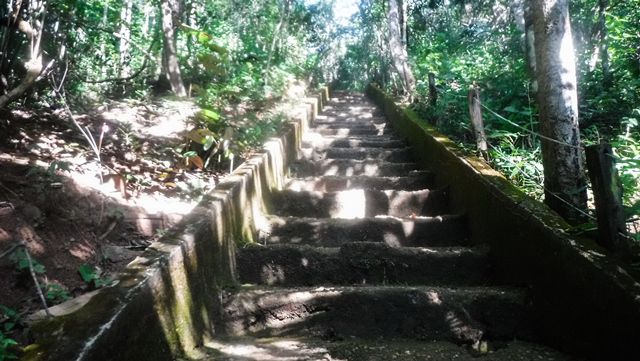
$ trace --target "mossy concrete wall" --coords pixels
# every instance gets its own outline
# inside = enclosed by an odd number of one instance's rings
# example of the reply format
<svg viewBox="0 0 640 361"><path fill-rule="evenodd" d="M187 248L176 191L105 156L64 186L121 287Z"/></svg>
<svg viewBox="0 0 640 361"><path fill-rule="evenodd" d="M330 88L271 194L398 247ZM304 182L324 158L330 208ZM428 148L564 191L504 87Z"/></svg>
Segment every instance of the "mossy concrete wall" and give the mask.
<svg viewBox="0 0 640 361"><path fill-rule="evenodd" d="M32 328L35 341L27 347L22 359L58 361L103 360L174 360L176 356L199 357L199 347L206 341L216 337L215 321L221 312L219 300L221 288L236 286L235 261L236 245L257 240L256 225L262 221L265 202L270 192L283 187L288 164L298 156L302 133L313 120L328 95L324 89L317 96L300 100L299 104L281 136L268 141L260 152L244 163L203 199L191 214L184 218L180 224L131 263L115 285L102 289L81 308L68 314L34 324Z"/></svg>
<svg viewBox="0 0 640 361"><path fill-rule="evenodd" d="M424 166L435 171L438 185L450 187L453 210L467 215L474 243L490 243L497 276L504 281L531 286L536 320L540 336L553 346L596 360L623 360L640 359L640 285L621 266L591 241L572 238L568 233L570 228L558 215L541 203L525 195L481 159L466 154L447 137L439 133L413 112L402 108L376 86L368 86L367 93L382 109L399 133L408 139Z"/></svg>

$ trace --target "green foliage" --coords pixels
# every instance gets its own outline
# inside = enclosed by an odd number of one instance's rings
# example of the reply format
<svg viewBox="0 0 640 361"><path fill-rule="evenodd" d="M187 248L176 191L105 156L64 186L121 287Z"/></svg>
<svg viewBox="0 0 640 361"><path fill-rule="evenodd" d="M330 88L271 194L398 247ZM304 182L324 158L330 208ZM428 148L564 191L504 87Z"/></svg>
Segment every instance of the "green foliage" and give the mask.
<svg viewBox="0 0 640 361"><path fill-rule="evenodd" d="M16 349L18 345L17 341L10 337L9 334L18 324L20 320L20 314L15 310L0 304L0 361L17 359Z"/></svg>
<svg viewBox="0 0 640 361"><path fill-rule="evenodd" d="M14 263L16 270L29 272L29 259L24 248L25 247L18 247L10 254L9 259ZM36 260L31 257L31 262L33 266L33 269L36 274L45 274L45 267L40 263Z"/></svg>
<svg viewBox="0 0 640 361"><path fill-rule="evenodd" d="M72 298L68 290L62 286L54 283L51 283L45 286L45 298L53 304L58 304L66 301Z"/></svg>
<svg viewBox="0 0 640 361"><path fill-rule="evenodd" d="M99 269L92 265L88 264L83 264L77 269L83 281L94 288L100 288L109 285L110 281L101 277Z"/></svg>

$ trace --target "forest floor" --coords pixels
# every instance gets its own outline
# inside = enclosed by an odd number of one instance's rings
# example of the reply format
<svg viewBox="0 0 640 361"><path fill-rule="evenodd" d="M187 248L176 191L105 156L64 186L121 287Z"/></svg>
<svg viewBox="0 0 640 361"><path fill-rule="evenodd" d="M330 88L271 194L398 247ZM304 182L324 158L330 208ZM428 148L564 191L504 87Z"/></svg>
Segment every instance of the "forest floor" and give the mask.
<svg viewBox="0 0 640 361"><path fill-rule="evenodd" d="M49 307L107 284L132 260L193 208L201 196L214 187L229 170L229 165L222 159L213 170L204 171L181 155L189 146L186 136L199 109L192 101L160 98L147 103L135 101L114 101L81 115L76 115L77 126L64 110L38 111L17 108L0 115L0 243L0 304L23 317L43 307L30 271L34 270ZM20 326L13 331L13 337L19 339ZM95 142L95 151L88 143ZM243 160L236 158L236 166ZM88 137L79 130L80 126Z"/></svg>

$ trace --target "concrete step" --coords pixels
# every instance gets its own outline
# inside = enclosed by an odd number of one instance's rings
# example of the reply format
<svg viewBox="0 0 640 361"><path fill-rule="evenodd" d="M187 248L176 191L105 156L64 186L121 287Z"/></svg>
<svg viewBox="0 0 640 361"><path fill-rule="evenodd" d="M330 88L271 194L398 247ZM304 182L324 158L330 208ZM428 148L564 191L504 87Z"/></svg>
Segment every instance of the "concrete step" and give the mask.
<svg viewBox="0 0 640 361"><path fill-rule="evenodd" d="M358 218L373 217L381 215L387 215L396 217L431 216L446 213L448 204L448 193L445 189L437 190L430 190L426 189L414 191L376 190L355 189L346 191L333 192L299 191L286 190L273 193L271 197L270 213L281 216L289 216L325 218Z"/></svg>
<svg viewBox="0 0 640 361"><path fill-rule="evenodd" d="M402 148L408 146L405 140L395 137L388 136L380 137L327 137L316 134L315 135L307 133L303 138L302 143L303 147L310 147L318 149L325 149L333 147L354 148L358 147L379 148Z"/></svg>
<svg viewBox="0 0 640 361"><path fill-rule="evenodd" d="M412 149L408 147L396 148L364 147L333 147L325 149L307 148L302 148L302 157L306 160L310 160L317 161L327 159L341 159L364 160L371 160L391 162L414 162L415 160Z"/></svg>
<svg viewBox="0 0 640 361"><path fill-rule="evenodd" d="M387 123L375 123L365 120L359 121L344 121L322 122L316 122L311 128L311 130L326 129L340 129L344 128L349 129L365 129L378 130L391 129Z"/></svg>
<svg viewBox="0 0 640 361"><path fill-rule="evenodd" d="M261 337L295 335L317 335L337 334L342 337L383 338L396 337L425 340L444 340L470 344L486 340L510 340L514 338L526 339L530 333L526 297L522 290L504 287L467 287L451 288L427 286L370 286L348 287L294 288L287 289L259 286L255 287L244 287L238 291L228 293L222 296L221 305L223 313L217 329L228 335L252 335Z"/></svg>
<svg viewBox="0 0 640 361"><path fill-rule="evenodd" d="M313 128L309 129L308 133L313 134L319 134L325 136L339 136L343 137L354 136L373 136L386 135L393 134L393 130L389 128L383 129L373 129L367 126L356 126L358 127L346 128Z"/></svg>
<svg viewBox="0 0 640 361"><path fill-rule="evenodd" d="M204 350L208 355L203 361L334 361L344 360L353 361L388 361L392 360L405 361L479 361L528 361L537 360L578 361L576 359L560 353L547 347L519 340L499 342L483 342L475 347L448 341L428 341L388 338L383 340L373 339L346 339L338 334L330 332L320 337L291 337L257 338L248 336L234 337L216 337L215 340L205 341Z"/></svg>
<svg viewBox="0 0 640 361"><path fill-rule="evenodd" d="M394 248L382 243L354 242L346 243L339 247L324 248L305 245L249 245L238 250L236 258L239 274L239 282L244 283L285 286L398 284L409 285L489 285L488 248L444 247L427 248L421 247L408 247Z"/></svg>
<svg viewBox="0 0 640 361"><path fill-rule="evenodd" d="M465 245L468 236L465 217L456 215L447 215L435 217L421 217L411 218L381 217L357 219L343 219L288 217L268 216L269 223L259 230L261 243L268 244L277 243L308 244L329 247L339 246L344 243L353 242L382 242L394 247L421 246L452 246Z"/></svg>
<svg viewBox="0 0 640 361"><path fill-rule="evenodd" d="M378 116L374 116L371 114L356 116L347 116L325 115L320 114L315 118L313 125L325 124L329 124L342 123L350 124L367 123L380 124L387 123L386 117Z"/></svg>
<svg viewBox="0 0 640 361"><path fill-rule="evenodd" d="M299 177L337 175L346 176L357 176L361 175L374 176L402 176L407 175L410 171L417 170L421 168L417 163L395 163L373 160L328 159L326 160L316 161L300 160L291 164L289 168L293 177Z"/></svg>
<svg viewBox="0 0 640 361"><path fill-rule="evenodd" d="M354 189L387 190L405 190L409 191L430 188L435 184L435 176L432 172L426 171L413 171L401 177L358 176L324 176L318 177L296 178L289 179L285 187L287 189L295 191L309 191L332 192Z"/></svg>

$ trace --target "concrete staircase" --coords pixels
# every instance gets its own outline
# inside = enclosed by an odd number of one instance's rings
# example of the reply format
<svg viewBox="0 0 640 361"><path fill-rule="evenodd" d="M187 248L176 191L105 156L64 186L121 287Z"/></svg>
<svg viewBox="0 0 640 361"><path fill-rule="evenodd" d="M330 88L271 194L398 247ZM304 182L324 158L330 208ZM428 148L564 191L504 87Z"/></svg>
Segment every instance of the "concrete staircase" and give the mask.
<svg viewBox="0 0 640 361"><path fill-rule="evenodd" d="M480 358L500 360L567 360L571 358L536 343L526 289L497 284L490 266L489 249L484 246L469 246L471 237L465 226L465 215L451 213L448 207L448 189L434 187L434 175L416 164L406 143L396 136L376 108L361 95L343 93L334 98L304 137L303 157L290 166L290 180L284 190L270 197L271 213L260 231L261 243L240 248L236 259L241 288L226 292L221 302L223 313L216 329L227 336L205 345L213 360L460 360Z"/></svg>

